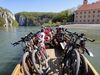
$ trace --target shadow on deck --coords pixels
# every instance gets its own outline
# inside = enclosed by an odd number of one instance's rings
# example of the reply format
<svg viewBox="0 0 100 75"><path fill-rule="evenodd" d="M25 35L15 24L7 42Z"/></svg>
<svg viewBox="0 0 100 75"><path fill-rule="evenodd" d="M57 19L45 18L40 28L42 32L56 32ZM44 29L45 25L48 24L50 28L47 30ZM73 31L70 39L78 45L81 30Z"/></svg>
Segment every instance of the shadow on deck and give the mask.
<svg viewBox="0 0 100 75"><path fill-rule="evenodd" d="M48 75L62 75L62 68L60 63L61 61L60 62L61 58L60 56L62 55L62 51L59 49L47 49L47 52L49 56L48 61L49 67L50 67L48 71Z"/></svg>

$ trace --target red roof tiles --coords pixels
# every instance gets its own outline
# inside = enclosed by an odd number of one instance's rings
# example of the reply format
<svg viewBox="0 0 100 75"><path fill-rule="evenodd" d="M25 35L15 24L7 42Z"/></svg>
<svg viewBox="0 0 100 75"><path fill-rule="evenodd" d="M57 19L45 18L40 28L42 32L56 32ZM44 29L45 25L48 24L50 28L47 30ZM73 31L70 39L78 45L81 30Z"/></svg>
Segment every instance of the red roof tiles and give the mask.
<svg viewBox="0 0 100 75"><path fill-rule="evenodd" d="M100 9L100 2L95 2L97 3L88 4L84 4L80 7L79 7L77 11L84 10L89 10L96 9Z"/></svg>

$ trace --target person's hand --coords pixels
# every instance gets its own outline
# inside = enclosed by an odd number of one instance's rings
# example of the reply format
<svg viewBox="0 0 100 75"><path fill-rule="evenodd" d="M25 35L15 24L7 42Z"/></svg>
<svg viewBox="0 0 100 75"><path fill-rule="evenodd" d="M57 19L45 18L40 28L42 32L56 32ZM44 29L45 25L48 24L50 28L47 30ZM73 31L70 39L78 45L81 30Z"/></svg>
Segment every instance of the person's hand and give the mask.
<svg viewBox="0 0 100 75"><path fill-rule="evenodd" d="M54 42L56 43L57 46L58 44L58 42Z"/></svg>

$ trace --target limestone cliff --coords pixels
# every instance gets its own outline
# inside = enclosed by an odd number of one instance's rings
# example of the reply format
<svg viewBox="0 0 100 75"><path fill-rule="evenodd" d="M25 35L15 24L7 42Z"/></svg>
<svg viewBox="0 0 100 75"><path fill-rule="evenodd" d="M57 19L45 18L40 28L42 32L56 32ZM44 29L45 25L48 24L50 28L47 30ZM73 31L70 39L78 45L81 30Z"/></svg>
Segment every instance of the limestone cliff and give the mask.
<svg viewBox="0 0 100 75"><path fill-rule="evenodd" d="M55 13L51 13L39 12L20 12L15 14L16 19L20 26L39 26L45 24L43 23L48 23L51 19L52 21L53 15L54 17Z"/></svg>
<svg viewBox="0 0 100 75"><path fill-rule="evenodd" d="M14 14L10 11L7 9L0 7L0 26L9 27L13 26L14 22L16 21L15 18Z"/></svg>

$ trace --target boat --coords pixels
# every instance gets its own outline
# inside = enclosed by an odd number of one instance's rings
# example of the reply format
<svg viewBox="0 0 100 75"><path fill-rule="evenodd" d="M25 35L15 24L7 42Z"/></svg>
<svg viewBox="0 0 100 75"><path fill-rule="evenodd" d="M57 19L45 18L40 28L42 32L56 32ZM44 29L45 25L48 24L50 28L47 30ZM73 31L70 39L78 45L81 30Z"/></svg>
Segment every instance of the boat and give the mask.
<svg viewBox="0 0 100 75"><path fill-rule="evenodd" d="M47 49L47 52L49 56L48 61L50 69L49 73L47 74L50 75L59 75L57 74L62 75L62 69L60 65L59 67L59 61L61 53L62 52L58 52L58 50L51 48L53 49ZM25 75L22 64L22 59L16 66L11 75ZM89 68L88 69L88 75L99 75L99 74L93 66L85 56L85 58ZM35 73L32 75L37 75ZM29 71L29 67L27 67L28 69ZM28 64L28 63L27 62L27 64Z"/></svg>

